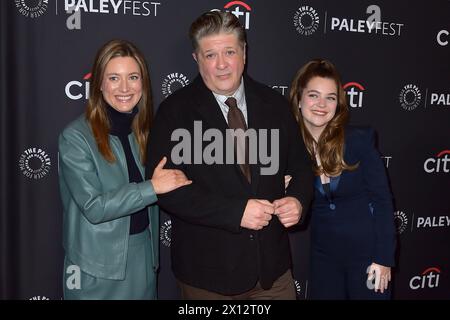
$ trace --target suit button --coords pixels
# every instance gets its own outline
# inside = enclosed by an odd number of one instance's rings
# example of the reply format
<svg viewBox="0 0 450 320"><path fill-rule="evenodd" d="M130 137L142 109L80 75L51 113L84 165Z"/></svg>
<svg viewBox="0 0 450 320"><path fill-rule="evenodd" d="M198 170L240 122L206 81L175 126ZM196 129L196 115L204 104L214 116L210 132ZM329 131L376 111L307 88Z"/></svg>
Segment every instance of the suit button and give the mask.
<svg viewBox="0 0 450 320"><path fill-rule="evenodd" d="M252 233L249 237L250 240L254 240L254 236Z"/></svg>
<svg viewBox="0 0 450 320"><path fill-rule="evenodd" d="M336 209L336 205L334 203L330 203L329 207L331 210L335 210Z"/></svg>

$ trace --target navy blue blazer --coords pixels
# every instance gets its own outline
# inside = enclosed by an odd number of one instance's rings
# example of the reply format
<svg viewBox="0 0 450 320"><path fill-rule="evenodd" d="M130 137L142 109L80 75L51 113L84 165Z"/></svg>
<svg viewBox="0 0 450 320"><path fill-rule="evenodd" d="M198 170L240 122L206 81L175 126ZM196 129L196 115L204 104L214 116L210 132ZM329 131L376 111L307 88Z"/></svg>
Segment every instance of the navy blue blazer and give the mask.
<svg viewBox="0 0 450 320"><path fill-rule="evenodd" d="M379 153L375 147L374 132L371 128L354 127L348 126L345 133L345 147L344 158L346 163L350 165L359 163L358 169L351 171L345 170L340 176L331 178L330 185L331 194L327 195L324 190L319 177L315 177L315 199L311 207L312 213L312 252L319 252L349 263L368 260L384 266L395 266L394 256L396 243L392 195L389 187L384 165Z"/></svg>

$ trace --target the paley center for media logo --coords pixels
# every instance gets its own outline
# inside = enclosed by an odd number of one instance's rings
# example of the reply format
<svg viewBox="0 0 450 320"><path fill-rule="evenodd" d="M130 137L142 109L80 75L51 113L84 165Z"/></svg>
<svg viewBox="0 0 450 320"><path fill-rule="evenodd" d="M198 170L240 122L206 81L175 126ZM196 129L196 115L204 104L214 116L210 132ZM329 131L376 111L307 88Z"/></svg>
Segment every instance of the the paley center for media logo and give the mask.
<svg viewBox="0 0 450 320"><path fill-rule="evenodd" d="M167 247L170 247L171 243L171 234L172 224L170 219L168 219L161 225L160 230L160 240L163 245Z"/></svg>
<svg viewBox="0 0 450 320"><path fill-rule="evenodd" d="M37 147L31 147L24 150L19 159L19 166L20 170L27 178L36 180L44 178L49 172L51 168L51 160L49 156L46 151L41 148Z"/></svg>
<svg viewBox="0 0 450 320"><path fill-rule="evenodd" d="M400 92L399 97L399 101L401 106L404 110L411 111L417 108L419 105L422 99L422 94L418 86L414 84L408 84L404 86Z"/></svg>
<svg viewBox="0 0 450 320"><path fill-rule="evenodd" d="M293 23L295 28L300 35L308 36L311 35L317 31L319 27L320 21L319 15L316 10L312 6L305 5L298 8L294 15L293 19Z"/></svg>
<svg viewBox="0 0 450 320"><path fill-rule="evenodd" d="M15 3L16 7L21 14L26 17L35 18L42 16L47 10L48 4L48 0L15 0Z"/></svg>
<svg viewBox="0 0 450 320"><path fill-rule="evenodd" d="M403 233L406 229L408 225L408 217L406 213L402 211L395 211L394 214L394 220L398 234L399 234Z"/></svg>
<svg viewBox="0 0 450 320"><path fill-rule="evenodd" d="M187 76L182 73L176 72L174 72L167 75L162 82L161 88L163 96L166 98L174 92L179 89L189 84L190 81Z"/></svg>

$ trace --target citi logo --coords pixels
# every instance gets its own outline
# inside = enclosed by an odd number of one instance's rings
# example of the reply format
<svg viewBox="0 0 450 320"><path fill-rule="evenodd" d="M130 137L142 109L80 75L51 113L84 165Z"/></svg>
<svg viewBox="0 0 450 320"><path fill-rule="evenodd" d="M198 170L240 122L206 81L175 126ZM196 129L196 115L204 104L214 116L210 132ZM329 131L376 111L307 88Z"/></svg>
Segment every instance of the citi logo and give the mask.
<svg viewBox="0 0 450 320"><path fill-rule="evenodd" d="M346 91L349 98L349 103L350 107L355 108L361 108L363 105L363 93L365 89L362 85L356 82L349 82L344 85L343 88Z"/></svg>
<svg viewBox="0 0 450 320"><path fill-rule="evenodd" d="M84 82L82 82L75 80L71 81L65 85L65 93L67 97L73 100L78 100L83 98L88 99L89 95L89 88L90 82L88 81L91 77L91 73L87 73L83 78Z"/></svg>
<svg viewBox="0 0 450 320"><path fill-rule="evenodd" d="M439 279L441 271L436 267L430 267L423 271L421 275L419 275L412 277L409 283L410 289L415 290L427 288L434 288L438 287L439 283Z"/></svg>
<svg viewBox="0 0 450 320"><path fill-rule="evenodd" d="M448 164L450 160L450 150L443 150L436 155L436 157L432 157L425 160L424 164L424 168L425 172L430 173L442 173L440 172L449 173L450 169Z"/></svg>
<svg viewBox="0 0 450 320"><path fill-rule="evenodd" d="M232 1L227 3L224 7L224 9L229 9L228 11L234 8L231 12L232 13L239 19L241 19L241 15L244 20L243 24L246 30L250 30L250 17L251 7L247 4L245 2L239 1ZM243 9L243 11L240 10Z"/></svg>
<svg viewBox="0 0 450 320"><path fill-rule="evenodd" d="M440 30L437 35L436 38L437 41L440 46L447 46L449 42L448 39L449 33L450 35L449 31L445 30Z"/></svg>

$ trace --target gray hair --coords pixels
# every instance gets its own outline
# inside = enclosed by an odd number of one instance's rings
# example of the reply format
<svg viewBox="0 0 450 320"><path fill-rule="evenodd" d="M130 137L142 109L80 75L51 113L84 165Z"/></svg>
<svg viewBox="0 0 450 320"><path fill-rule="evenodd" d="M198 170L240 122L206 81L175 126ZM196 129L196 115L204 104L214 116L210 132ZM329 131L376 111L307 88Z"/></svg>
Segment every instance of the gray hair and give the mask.
<svg viewBox="0 0 450 320"><path fill-rule="evenodd" d="M246 42L244 29L239 20L234 14L227 12L215 11L204 12L203 14L190 25L189 36L194 50L196 53L199 46L199 40L206 36L222 33L234 33L237 37L240 45L243 49Z"/></svg>

